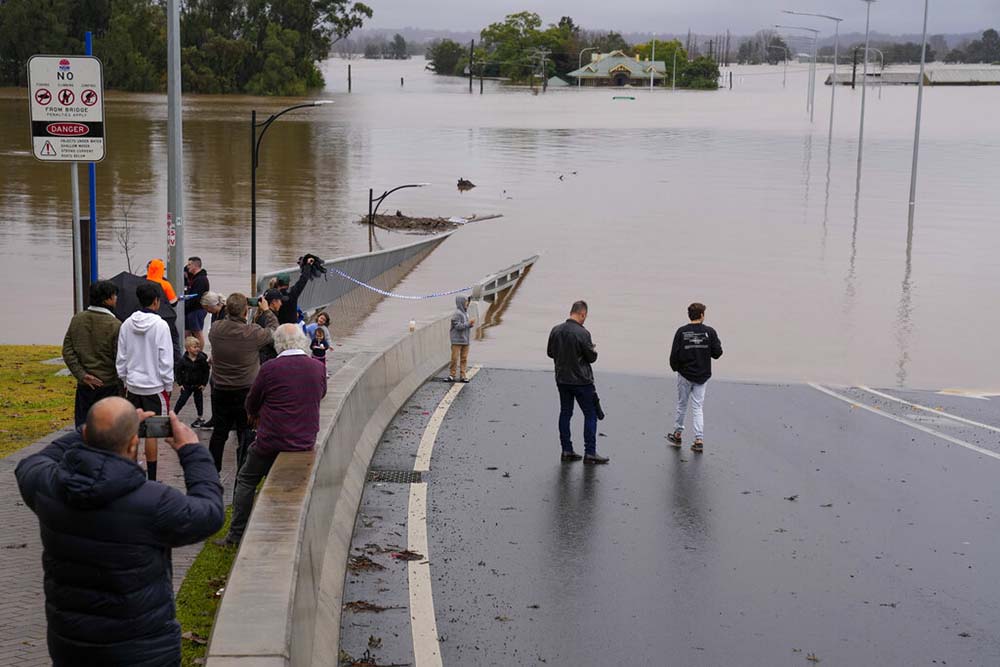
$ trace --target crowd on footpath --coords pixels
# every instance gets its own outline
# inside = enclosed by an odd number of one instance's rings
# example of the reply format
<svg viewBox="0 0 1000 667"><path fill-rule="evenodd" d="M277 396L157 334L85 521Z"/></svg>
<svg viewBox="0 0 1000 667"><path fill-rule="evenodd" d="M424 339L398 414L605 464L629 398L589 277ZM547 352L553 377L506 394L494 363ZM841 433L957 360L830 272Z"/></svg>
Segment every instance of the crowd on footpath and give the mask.
<svg viewBox="0 0 1000 667"><path fill-rule="evenodd" d="M165 278L163 260L150 260L145 277L127 275L127 282L100 279L89 287L89 307L73 316L63 341L63 360L77 382L74 410L75 429L19 463L14 473L25 505L37 515L41 532L48 650L54 665L149 666L178 665L181 657L181 628L176 619L172 578L171 549L207 539L224 527L225 512L220 474L230 432L236 432L236 466L232 521L221 545L239 545L249 520L257 487L280 453L312 450L319 430L319 406L327 387L326 357L331 345L329 314L320 312L306 325L297 306L300 294L317 272L319 259L307 254L300 262L300 276L293 285L287 274L279 275L259 298L213 292L200 257L190 257L185 267L185 287L180 295ZM157 481L158 437L164 437L183 470L186 493ZM197 416L189 426L176 415L192 399ZM184 300L183 340L176 329L174 304ZM204 448L194 428L211 428L209 446ZM209 392L211 419L204 420L205 390Z"/></svg>

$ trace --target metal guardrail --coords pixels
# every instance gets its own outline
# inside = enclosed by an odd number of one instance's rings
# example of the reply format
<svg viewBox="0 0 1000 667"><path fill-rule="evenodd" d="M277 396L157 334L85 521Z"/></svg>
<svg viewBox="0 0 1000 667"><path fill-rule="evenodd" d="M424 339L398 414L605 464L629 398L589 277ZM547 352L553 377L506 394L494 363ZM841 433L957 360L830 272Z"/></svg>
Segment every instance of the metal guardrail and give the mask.
<svg viewBox="0 0 1000 667"><path fill-rule="evenodd" d="M300 296L298 302L299 308L305 312L328 306L359 287L355 284L338 276L328 269L334 267L363 282L371 283L387 272L420 255L429 253L450 236L454 232L447 232L407 245L376 252L359 254L325 261L328 271L328 276L315 278L309 281ZM257 283L258 295L267 289L269 282L280 274L289 274L291 284L295 284L301 273L297 266L261 275Z"/></svg>
<svg viewBox="0 0 1000 667"><path fill-rule="evenodd" d="M534 255L498 272L488 275L473 285L471 299L492 302L499 293L515 284L528 269L539 259L539 255Z"/></svg>

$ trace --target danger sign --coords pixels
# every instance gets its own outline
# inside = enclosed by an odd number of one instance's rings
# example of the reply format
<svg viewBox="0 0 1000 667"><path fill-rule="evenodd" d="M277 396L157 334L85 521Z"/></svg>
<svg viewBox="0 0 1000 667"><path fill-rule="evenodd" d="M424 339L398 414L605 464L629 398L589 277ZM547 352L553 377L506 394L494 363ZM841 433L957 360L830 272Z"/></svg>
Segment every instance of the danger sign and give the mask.
<svg viewBox="0 0 1000 667"><path fill-rule="evenodd" d="M105 158L105 138L103 104L103 74L101 62L93 56L37 56L28 59L29 96L33 155L41 161L95 162Z"/></svg>

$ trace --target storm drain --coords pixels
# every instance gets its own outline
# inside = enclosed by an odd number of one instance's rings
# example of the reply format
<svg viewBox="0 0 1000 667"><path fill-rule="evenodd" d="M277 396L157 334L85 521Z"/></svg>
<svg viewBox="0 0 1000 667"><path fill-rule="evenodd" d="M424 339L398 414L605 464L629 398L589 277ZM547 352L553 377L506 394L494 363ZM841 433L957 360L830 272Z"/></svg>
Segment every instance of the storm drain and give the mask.
<svg viewBox="0 0 1000 667"><path fill-rule="evenodd" d="M421 482L421 473L413 470L391 470L369 469L367 477L367 482L376 482L408 484Z"/></svg>

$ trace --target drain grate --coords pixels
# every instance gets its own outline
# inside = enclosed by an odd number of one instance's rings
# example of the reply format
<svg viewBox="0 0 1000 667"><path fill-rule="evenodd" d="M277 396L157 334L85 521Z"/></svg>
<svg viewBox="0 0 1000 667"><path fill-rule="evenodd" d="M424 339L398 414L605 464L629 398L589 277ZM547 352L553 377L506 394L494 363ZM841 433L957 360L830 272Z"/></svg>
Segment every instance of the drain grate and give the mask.
<svg viewBox="0 0 1000 667"><path fill-rule="evenodd" d="M367 477L367 482L378 482L408 484L421 482L421 473L411 470L391 470L369 469Z"/></svg>

